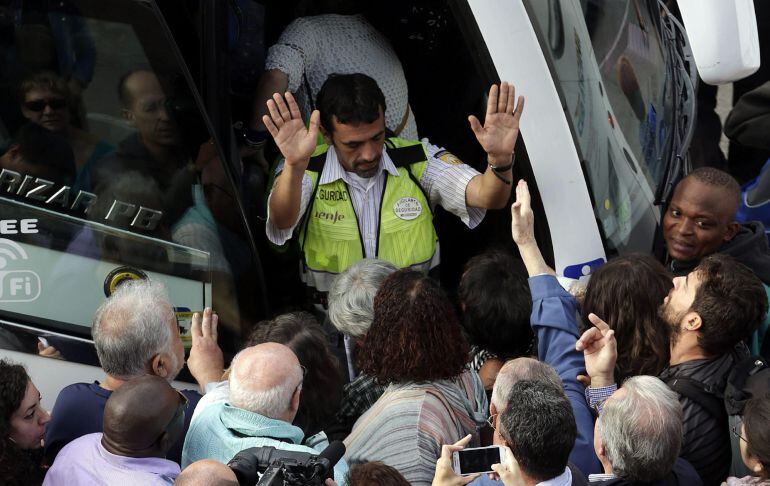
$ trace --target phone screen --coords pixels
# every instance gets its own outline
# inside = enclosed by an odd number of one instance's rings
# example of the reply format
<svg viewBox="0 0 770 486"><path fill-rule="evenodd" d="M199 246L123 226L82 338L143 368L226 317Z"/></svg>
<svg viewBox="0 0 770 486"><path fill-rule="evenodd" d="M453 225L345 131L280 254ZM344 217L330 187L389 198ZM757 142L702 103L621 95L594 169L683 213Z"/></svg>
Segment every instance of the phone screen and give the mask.
<svg viewBox="0 0 770 486"><path fill-rule="evenodd" d="M496 447L491 447L487 448L467 449L458 452L458 456L460 468L460 474L468 474L489 472L492 471L491 465L501 463L500 452L500 448Z"/></svg>

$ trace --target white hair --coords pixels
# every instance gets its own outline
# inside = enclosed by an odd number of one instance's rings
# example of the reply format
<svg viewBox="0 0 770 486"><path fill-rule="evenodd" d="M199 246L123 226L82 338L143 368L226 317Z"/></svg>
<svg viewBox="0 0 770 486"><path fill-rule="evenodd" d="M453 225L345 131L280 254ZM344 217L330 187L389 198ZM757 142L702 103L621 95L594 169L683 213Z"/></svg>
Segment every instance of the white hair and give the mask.
<svg viewBox="0 0 770 486"><path fill-rule="evenodd" d="M139 376L144 374L152 357L171 348L172 336L169 321L173 316L173 310L168 298L166 288L160 283L144 280L135 280L122 283L115 291L96 311L91 330L97 353L103 370L108 374L116 377L127 378Z"/></svg>
<svg viewBox="0 0 770 486"><path fill-rule="evenodd" d="M328 312L329 318L332 323L340 332L355 338L363 337L367 332L373 320L373 306L374 298L382 282L397 269L392 263L377 259L367 258L357 262L349 267L346 271L338 275L333 282L328 294L329 307Z"/></svg>
<svg viewBox="0 0 770 486"><path fill-rule="evenodd" d="M284 382L265 390L254 389L253 384L245 380L241 380L237 377L237 373L231 372L229 379L229 402L232 406L256 413L269 418L280 419L289 407L293 394L302 381L302 370L297 364L293 379L284 380ZM233 358L231 370L236 369L242 351Z"/></svg>
<svg viewBox="0 0 770 486"><path fill-rule="evenodd" d="M516 382L523 380L530 380L546 382L551 384L558 388L563 389L562 382L555 370L548 364L533 359L521 358L509 361L500 369L495 381L491 398L491 402L499 412L503 410L508 406L509 393Z"/></svg>
<svg viewBox="0 0 770 486"><path fill-rule="evenodd" d="M627 379L622 387L626 392L625 396L607 401L599 418L599 427L606 456L616 476L630 481L649 482L662 479L671 471L680 452L683 433L682 417L683 413L677 394L658 378L650 376L638 376Z"/></svg>

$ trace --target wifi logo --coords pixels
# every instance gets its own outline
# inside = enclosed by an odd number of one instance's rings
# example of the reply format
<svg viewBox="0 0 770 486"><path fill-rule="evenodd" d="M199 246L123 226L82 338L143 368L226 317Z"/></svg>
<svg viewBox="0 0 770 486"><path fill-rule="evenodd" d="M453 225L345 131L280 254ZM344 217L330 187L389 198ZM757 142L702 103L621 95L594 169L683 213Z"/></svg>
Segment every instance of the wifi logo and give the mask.
<svg viewBox="0 0 770 486"><path fill-rule="evenodd" d="M40 296L42 288L39 276L36 272L29 270L7 270L6 267L10 266L16 266L17 263L26 262L29 258L28 254L22 246L11 240L0 238L0 302L28 302L35 301Z"/></svg>

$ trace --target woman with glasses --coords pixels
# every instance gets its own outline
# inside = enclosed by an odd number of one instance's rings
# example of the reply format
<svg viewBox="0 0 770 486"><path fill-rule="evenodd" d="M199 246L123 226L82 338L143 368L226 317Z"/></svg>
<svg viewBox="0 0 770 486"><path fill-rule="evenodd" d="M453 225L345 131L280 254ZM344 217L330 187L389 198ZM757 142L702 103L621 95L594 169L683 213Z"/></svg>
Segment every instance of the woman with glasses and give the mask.
<svg viewBox="0 0 770 486"><path fill-rule="evenodd" d="M391 274L382 284L374 300L374 319L359 351L359 369L382 385L389 385L377 402L357 421L345 442L347 447L346 460L350 463L382 461L398 470L411 485L430 485L434 475L436 459L441 453L442 444L451 444L471 433L474 447L479 444L478 431L486 423L488 408L484 387L477 373L466 368L469 348L452 305L438 283L420 272L404 269Z"/></svg>
<svg viewBox="0 0 770 486"><path fill-rule="evenodd" d="M41 395L21 365L11 363L0 359L0 476L3 484L26 485L38 485L42 483L44 472L42 465L42 442L46 423L50 420L50 414L41 407Z"/></svg>
<svg viewBox="0 0 770 486"><path fill-rule="evenodd" d="M724 485L730 486L742 486L746 485L759 486L770 486L770 398L755 398L748 401L744 409L743 421L741 425L732 427L733 434L739 439L741 456L744 463L753 475L741 478L729 477Z"/></svg>
<svg viewBox="0 0 770 486"><path fill-rule="evenodd" d="M18 93L22 113L26 119L62 136L68 141L74 153L77 172L77 180L74 187L86 190L91 189L90 176L90 168L95 162L114 150L112 146L92 134L73 125L72 120L72 96L65 80L51 72L43 71L26 78L20 85Z"/></svg>

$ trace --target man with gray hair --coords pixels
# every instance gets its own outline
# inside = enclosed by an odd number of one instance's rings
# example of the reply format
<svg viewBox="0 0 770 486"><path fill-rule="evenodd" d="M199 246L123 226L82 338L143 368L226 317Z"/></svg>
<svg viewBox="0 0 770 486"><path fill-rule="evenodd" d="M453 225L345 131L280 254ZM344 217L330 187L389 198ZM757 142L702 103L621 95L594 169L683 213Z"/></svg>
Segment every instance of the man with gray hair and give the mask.
<svg viewBox="0 0 770 486"><path fill-rule="evenodd" d="M237 354L232 363L229 380L229 401L222 403L212 404L200 413L191 425L184 444L182 467L203 459L213 459L226 464L239 452L247 448L268 446L283 450L317 454L323 449L315 450L302 444L304 437L303 431L292 424L298 410L304 373L297 357L287 346L277 343L264 343L244 349ZM343 479L347 471L347 465L341 460L334 468L335 478Z"/></svg>
<svg viewBox="0 0 770 486"><path fill-rule="evenodd" d="M185 364L184 349L174 311L163 284L146 280L123 282L96 312L92 327L95 348L106 377L102 382L78 383L65 387L60 393L52 410L55 414L46 430L45 451L48 464L52 463L61 448L81 436L102 431L102 422L105 405L112 392L133 378L148 375L158 376L172 382ZM218 318L211 308L206 308L203 313L194 313L191 332L193 342L188 362L188 368L203 392L207 384L217 381L221 378L224 362L222 352L216 343ZM183 390L188 402L185 411L185 432L189 426L190 418L201 395L195 390ZM180 462L183 442L183 436L169 451L167 457L176 462Z"/></svg>

